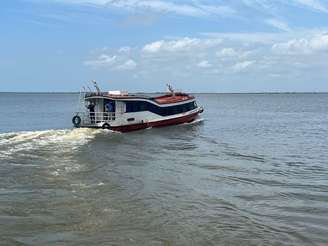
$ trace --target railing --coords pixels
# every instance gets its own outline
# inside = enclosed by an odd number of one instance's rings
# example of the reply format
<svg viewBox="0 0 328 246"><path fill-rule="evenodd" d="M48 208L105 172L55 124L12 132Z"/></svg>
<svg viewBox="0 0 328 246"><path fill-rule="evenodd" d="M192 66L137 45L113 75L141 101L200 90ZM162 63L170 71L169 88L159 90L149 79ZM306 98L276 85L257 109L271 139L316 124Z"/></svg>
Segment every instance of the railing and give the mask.
<svg viewBox="0 0 328 246"><path fill-rule="evenodd" d="M82 125L92 125L100 123L107 123L115 120L115 113L113 112L79 112L75 115L79 115L77 116L81 117L81 121Z"/></svg>
<svg viewBox="0 0 328 246"><path fill-rule="evenodd" d="M85 97L100 96L104 96L108 95L108 92L85 92Z"/></svg>

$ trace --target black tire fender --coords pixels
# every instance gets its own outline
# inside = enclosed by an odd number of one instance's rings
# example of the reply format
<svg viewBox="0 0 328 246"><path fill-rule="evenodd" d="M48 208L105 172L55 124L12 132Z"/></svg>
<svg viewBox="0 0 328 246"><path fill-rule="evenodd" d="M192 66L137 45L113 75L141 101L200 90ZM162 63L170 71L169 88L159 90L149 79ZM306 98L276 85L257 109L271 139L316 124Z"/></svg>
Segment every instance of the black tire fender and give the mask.
<svg viewBox="0 0 328 246"><path fill-rule="evenodd" d="M110 125L108 123L104 123L102 126L102 129L110 129Z"/></svg>
<svg viewBox="0 0 328 246"><path fill-rule="evenodd" d="M73 117L72 120L73 125L77 128L79 128L81 124L81 117L77 115Z"/></svg>

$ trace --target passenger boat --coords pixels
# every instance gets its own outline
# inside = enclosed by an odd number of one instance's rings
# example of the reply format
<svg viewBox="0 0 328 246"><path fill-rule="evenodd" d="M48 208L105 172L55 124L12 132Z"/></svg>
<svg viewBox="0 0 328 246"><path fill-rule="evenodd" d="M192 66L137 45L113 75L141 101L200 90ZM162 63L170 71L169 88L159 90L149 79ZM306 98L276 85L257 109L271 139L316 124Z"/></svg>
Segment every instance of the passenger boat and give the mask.
<svg viewBox="0 0 328 246"><path fill-rule="evenodd" d="M92 92L82 92L80 96L80 103L84 109L76 113L72 120L74 126L79 127L98 128L109 129L114 131L125 132L154 127L160 127L185 123L189 123L195 121L203 111L203 107L197 105L195 97L181 92L175 92L169 84L168 86L170 93L154 97L130 94L126 92L117 91L101 92L95 81L93 81L96 91Z"/></svg>

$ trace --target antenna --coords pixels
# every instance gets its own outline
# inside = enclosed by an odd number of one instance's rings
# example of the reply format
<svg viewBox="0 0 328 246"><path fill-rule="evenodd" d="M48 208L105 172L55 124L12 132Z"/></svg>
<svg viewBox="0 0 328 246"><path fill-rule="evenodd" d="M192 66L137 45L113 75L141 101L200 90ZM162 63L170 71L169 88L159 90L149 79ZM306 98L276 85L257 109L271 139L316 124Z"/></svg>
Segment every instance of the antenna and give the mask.
<svg viewBox="0 0 328 246"><path fill-rule="evenodd" d="M92 80L92 82L98 94L102 93L101 92L101 91L96 81L94 80Z"/></svg>
<svg viewBox="0 0 328 246"><path fill-rule="evenodd" d="M175 96L175 92L173 88L170 84L167 84L167 87L170 92L172 95L173 96Z"/></svg>

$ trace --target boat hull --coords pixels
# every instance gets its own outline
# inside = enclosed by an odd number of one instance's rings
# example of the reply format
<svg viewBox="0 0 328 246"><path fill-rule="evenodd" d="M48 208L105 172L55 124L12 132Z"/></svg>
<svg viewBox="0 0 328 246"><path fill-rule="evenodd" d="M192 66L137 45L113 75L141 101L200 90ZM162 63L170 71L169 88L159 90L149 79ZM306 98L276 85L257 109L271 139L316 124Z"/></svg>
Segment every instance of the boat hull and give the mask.
<svg viewBox="0 0 328 246"><path fill-rule="evenodd" d="M176 125L187 123L190 123L196 120L199 116L200 112L198 112L185 116L179 117L171 119L160 120L155 122L142 123L126 125L118 126L108 126L110 127L105 129L107 129L119 132L127 132L145 129L150 128L162 127ZM84 125L79 127L83 128L102 128L104 127L93 125Z"/></svg>
<svg viewBox="0 0 328 246"><path fill-rule="evenodd" d="M110 130L122 132L127 132L131 131L140 130L148 128L162 127L187 123L194 122L192 121L196 120L200 112L199 111L192 114L175 118L162 120L153 122L135 124L119 126L114 126L110 127Z"/></svg>

